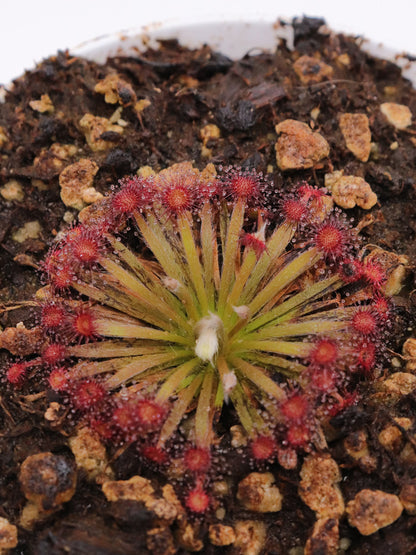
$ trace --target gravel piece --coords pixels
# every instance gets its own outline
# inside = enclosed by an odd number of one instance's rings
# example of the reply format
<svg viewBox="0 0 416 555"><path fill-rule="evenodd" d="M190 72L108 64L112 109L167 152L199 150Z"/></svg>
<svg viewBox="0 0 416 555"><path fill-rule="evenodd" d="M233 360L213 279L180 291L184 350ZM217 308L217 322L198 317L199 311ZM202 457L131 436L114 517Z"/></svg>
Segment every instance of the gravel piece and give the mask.
<svg viewBox="0 0 416 555"><path fill-rule="evenodd" d="M407 129L412 123L412 114L408 106L391 102L387 102L380 105L380 109L382 113L386 118L389 123L399 130Z"/></svg>
<svg viewBox="0 0 416 555"><path fill-rule="evenodd" d="M341 474L337 463L333 460L329 454L315 454L306 457L300 472L301 480L299 487L299 494L306 505L316 512L318 518L339 518L344 512L344 500L338 484L341 480Z"/></svg>
<svg viewBox="0 0 416 555"><path fill-rule="evenodd" d="M274 476L270 472L266 473L261 473L253 472L247 476L239 483L237 497L246 509L262 513L280 511L282 506L282 496L277 486L274 486Z"/></svg>
<svg viewBox="0 0 416 555"><path fill-rule="evenodd" d="M83 198L84 192L88 190L90 191L93 184L94 178L98 171L99 167L94 161L87 158L84 158L66 167L59 176L59 182L61 189L61 199L66 206L80 210L85 206L85 202Z"/></svg>
<svg viewBox="0 0 416 555"><path fill-rule="evenodd" d="M367 162L371 151L371 134L368 117L364 114L358 113L345 113L339 116L339 122L340 128L345 140L347 148L362 162Z"/></svg>
<svg viewBox="0 0 416 555"><path fill-rule="evenodd" d="M317 132L312 131L310 127L305 123L291 119L287 119L275 126L276 133L280 135L275 145L276 151L276 160L280 170L302 169L314 167L320 161L328 156L330 150L329 145L323 136Z"/></svg>
<svg viewBox="0 0 416 555"><path fill-rule="evenodd" d="M370 185L362 177L352 176L344 176L342 171L337 171L330 174L325 174L325 186L330 190L332 198L337 205L346 209L350 209L358 206L366 210L371 209L377 202L377 196L372 190Z"/></svg>
<svg viewBox="0 0 416 555"><path fill-rule="evenodd" d="M333 76L333 67L314 57L303 54L293 65L293 68L301 81L304 84L318 83Z"/></svg>
<svg viewBox="0 0 416 555"><path fill-rule="evenodd" d="M361 534L366 536L372 534L396 521L400 517L404 507L396 495L386 493L379 490L362 489L347 505L346 510L350 525L356 527Z"/></svg>
<svg viewBox="0 0 416 555"><path fill-rule="evenodd" d="M315 524L311 535L308 539L305 546L304 555L336 555L338 551L339 539L339 523L337 519L333 518L323 518L317 520Z"/></svg>

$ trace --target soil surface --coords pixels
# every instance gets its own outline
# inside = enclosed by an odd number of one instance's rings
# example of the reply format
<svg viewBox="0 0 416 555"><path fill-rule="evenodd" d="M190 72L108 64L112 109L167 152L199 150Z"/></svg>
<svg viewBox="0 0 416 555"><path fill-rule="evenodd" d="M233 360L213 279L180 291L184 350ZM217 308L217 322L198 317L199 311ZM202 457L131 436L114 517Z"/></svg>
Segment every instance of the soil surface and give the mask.
<svg viewBox="0 0 416 555"><path fill-rule="evenodd" d="M207 47L191 51L172 41L162 42L158 50L149 50L136 57L114 57L101 65L60 52L14 82L0 107L0 325L4 329L23 322L27 329L36 324L38 313L31 300L43 283L39 266L59 233L77 220L79 209L108 192L119 179L147 165L158 171L178 162L191 161L201 170L208 164L251 167L270 175L281 190L303 181L322 187L326 176L336 171L365 179L379 200L370 210L356 207L345 211L361 228L364 241L408 258L404 287L394 298L393 331L385 366L386 376L394 370L405 372L406 362L400 356L404 341L416 333L414 268L416 263L416 124L399 127L388 120L379 107L386 102L407 107L416 119L416 92L394 64L367 56L354 38L323 31L321 20L306 19L295 23L295 50L289 50L283 41L274 53L251 52L236 62ZM150 542L148 532L158 527L156 517L137 502L107 502L100 488L80 470L75 494L60 510L54 511L30 528L18 525L26 500L18 481L21 464L31 454L49 451L73 460L67 441L72 423L56 426L43 418L49 403L60 399L45 390L45 384L34 370L31 383L18 389L1 382L0 403L0 515L18 526L19 544L10 552L41 555L166 553L168 542L174 542L171 552L188 553L196 549L175 535L177 524L159 529ZM342 492L346 503L365 488L399 495L406 485L416 487L416 396L412 390L389 404L360 401L333 419L333 440L329 442L329 451L343 471ZM213 511L202 518L189 520L197 537L203 541L202 553L250 553L235 545L217 547L209 541L207 531L211 524L251 520L267 523L267 535L260 552L270 554L299 554L311 534L316 515L298 496L300 460L297 469L285 470L276 463L267 467L274 475L285 500L281 512L261 514L243 509L236 499L236 484L251 470L248 460L237 456L224 464L234 488L222 504L224 515ZM402 516L389 526L365 537L344 518L340 521L341 544L353 555L373 553L402 554L416 552L416 517L404 510ZM330 154L307 167L283 169L276 163L276 125L287 120L298 120L318 132L329 142ZM64 168L84 158L94 162L98 168L89 185L94 189L72 201L62 201L59 177ZM340 114L365 114L371 133L369 159L349 149L340 127ZM134 446L122 452L110 452L116 479L123 480L137 474L151 478L160 488L166 480L140 460ZM411 419L401 441L410 445L408 458L386 448L379 442L379 434L397 416ZM346 451L344 439L364 431L374 465L370 467ZM0 364L4 368L17 357L2 348ZM85 113L106 120L94 120L86 132ZM362 388L370 395L373 385L366 383ZM100 81L108 94L95 90ZM331 553L319 547L309 553ZM231 409L223 418L234 422ZM113 84L105 77L116 74Z"/></svg>

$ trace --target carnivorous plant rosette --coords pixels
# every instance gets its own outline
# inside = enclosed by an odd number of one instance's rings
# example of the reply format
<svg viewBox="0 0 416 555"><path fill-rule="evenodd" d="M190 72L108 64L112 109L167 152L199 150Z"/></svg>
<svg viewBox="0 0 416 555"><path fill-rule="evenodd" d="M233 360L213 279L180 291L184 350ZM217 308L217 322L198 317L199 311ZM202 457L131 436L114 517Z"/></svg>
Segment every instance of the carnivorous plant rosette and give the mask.
<svg viewBox="0 0 416 555"><path fill-rule="evenodd" d="M291 193L276 193L272 182L254 171L231 168L217 174L212 167L200 172L180 164L151 177L125 177L107 200L101 217L71 229L50 253L45 263L49 291L41 309L41 323L49 342L42 356L42 365L50 369L49 386L67 396L73 410L109 441L138 442L142 455L159 464L166 463L169 450L181 437L184 466L200 480L212 463L212 450L217 441L217 422L226 403L232 409L249 440L249 454L257 463L312 448L319 419L340 409L354 394L354 386L360 375L372 373L380 354L382 333L388 319L389 304L380 290L384 277L380 266L360 260L357 236L344 216L334 208L327 193L304 184ZM187 504L193 511L203 512L210 501L198 484L195 499Z"/></svg>

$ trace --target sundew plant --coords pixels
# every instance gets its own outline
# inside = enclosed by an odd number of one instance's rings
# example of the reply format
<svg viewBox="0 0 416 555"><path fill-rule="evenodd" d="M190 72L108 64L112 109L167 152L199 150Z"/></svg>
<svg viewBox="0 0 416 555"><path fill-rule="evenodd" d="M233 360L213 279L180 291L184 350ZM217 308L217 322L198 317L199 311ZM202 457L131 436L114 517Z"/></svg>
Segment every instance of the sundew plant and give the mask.
<svg viewBox="0 0 416 555"><path fill-rule="evenodd" d="M201 485L212 464L220 420L238 422L248 441L248 453L255 463L313 448L320 419L341 409L354 395L354 387L361 375L370 376L377 364L390 305L381 292L384 276L377 264L360 260L357 236L344 216L332 208L331 198L323 191L304 184L289 193L277 192L272 182L255 172L231 167L218 173L211 167L201 173L187 165L179 165L147 178L135 176L123 178L103 206L102 215L69 230L49 254L44 264L47 284L40 317L47 342L40 362L48 376L49 387L59 392L70 405L72 413L96 430L108 442L137 443L141 456L160 465L169 465L169 454L178 443L185 468L195 477L198 498L187 502L192 511L203 512L210 502ZM28 365L16 362L8 371L9 382L18 384Z"/></svg>

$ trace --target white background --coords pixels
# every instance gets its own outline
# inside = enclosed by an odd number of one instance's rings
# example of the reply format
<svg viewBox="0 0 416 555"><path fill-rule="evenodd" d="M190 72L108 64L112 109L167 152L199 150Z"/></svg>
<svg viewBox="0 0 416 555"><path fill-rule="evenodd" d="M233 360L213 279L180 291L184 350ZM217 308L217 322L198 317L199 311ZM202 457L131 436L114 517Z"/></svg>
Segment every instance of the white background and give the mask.
<svg viewBox="0 0 416 555"><path fill-rule="evenodd" d="M6 83L45 57L61 49L69 48L89 39L116 31L142 26L149 23L204 19L204 16L218 15L218 17L234 15L241 19L249 17L273 19L280 15L288 17L298 15L323 16L332 28L366 36L376 42L381 42L398 50L416 54L416 0L288 0L284 2L277 0L206 0L204 4L199 0L0 0L0 83Z"/></svg>

